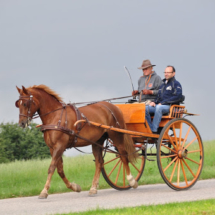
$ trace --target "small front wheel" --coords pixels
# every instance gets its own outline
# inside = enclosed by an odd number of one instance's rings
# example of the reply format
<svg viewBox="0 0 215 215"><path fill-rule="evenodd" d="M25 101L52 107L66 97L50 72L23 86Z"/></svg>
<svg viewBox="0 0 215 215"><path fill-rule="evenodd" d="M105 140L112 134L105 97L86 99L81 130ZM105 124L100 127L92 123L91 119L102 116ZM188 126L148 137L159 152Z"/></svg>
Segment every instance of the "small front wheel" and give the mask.
<svg viewBox="0 0 215 215"><path fill-rule="evenodd" d="M194 185L197 181L200 175L202 170L204 157L203 144L199 133L196 127L188 120L182 118L178 119L174 119L168 122L163 129L158 140L157 153L157 162L160 173L163 179L168 186L175 190L184 190L188 189Z"/></svg>

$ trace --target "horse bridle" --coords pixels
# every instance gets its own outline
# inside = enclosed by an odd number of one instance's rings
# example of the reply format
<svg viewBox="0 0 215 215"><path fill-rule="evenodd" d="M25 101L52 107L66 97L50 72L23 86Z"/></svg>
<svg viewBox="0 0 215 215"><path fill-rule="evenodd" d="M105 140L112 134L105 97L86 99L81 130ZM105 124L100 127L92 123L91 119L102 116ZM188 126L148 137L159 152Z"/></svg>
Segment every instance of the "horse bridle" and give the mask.
<svg viewBox="0 0 215 215"><path fill-rule="evenodd" d="M15 106L18 108L19 108L19 103L18 105L19 100L22 100L20 99L27 101L26 107L28 108L27 115L23 114L19 114L19 116L23 116L27 118L27 124L33 119L43 116L47 115L58 110L64 109L65 108L65 104L63 103L62 102L62 107L56 109L47 113L41 115L40 116L38 112L32 115L32 117L30 116L31 114L31 106L33 102L35 106L36 105L35 101L33 99L33 95L29 94L31 95L26 96L22 96L20 95L19 99L15 102Z"/></svg>
<svg viewBox="0 0 215 215"><path fill-rule="evenodd" d="M33 95L29 94L31 95L26 96L22 96L20 95L18 100L15 102L15 106L18 108L19 108L19 103L18 105L19 100L23 100L27 101L26 106L28 108L27 115L23 114L20 113L19 116L23 116L27 118L27 124L34 118L38 118L33 116L37 114L34 114L31 118L31 107L33 102L35 105L36 105L33 99Z"/></svg>

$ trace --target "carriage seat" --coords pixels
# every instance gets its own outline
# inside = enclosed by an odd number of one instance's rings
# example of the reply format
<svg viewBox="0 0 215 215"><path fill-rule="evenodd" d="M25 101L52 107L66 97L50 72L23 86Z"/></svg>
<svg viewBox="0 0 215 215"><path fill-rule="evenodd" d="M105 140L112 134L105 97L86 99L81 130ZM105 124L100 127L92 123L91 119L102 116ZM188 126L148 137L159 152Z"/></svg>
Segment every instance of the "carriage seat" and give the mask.
<svg viewBox="0 0 215 215"><path fill-rule="evenodd" d="M180 104L184 104L185 97L183 94L182 96L179 100L167 103L170 105L170 109L169 113L163 114L163 116L174 117L179 110L180 109L181 113L184 109L184 106L181 106L181 109L180 106ZM155 114L151 114L152 118L154 115ZM171 107L173 106L174 108ZM176 118L178 118L177 116Z"/></svg>
<svg viewBox="0 0 215 215"><path fill-rule="evenodd" d="M174 105L176 104L172 105L171 105L169 113L165 114L163 114L162 119L165 118L181 118L183 117L184 109L185 111L185 106L179 105ZM151 118L155 117L154 116L154 114L151 114Z"/></svg>

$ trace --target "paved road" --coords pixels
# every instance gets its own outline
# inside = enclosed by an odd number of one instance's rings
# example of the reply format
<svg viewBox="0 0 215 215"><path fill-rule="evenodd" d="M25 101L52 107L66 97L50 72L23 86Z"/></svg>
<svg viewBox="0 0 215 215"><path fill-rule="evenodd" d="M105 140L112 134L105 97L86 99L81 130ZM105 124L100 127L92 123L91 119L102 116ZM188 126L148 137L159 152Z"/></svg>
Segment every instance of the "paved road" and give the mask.
<svg viewBox="0 0 215 215"><path fill-rule="evenodd" d="M99 190L97 196L93 197L89 197L87 191L79 193L70 192L70 193L59 194L55 194L49 195L47 199L44 200L38 199L38 196L9 199L0 200L0 215L23 215L27 214L36 215L45 215L49 214L85 211L90 209L103 208L127 207L134 206L146 205L155 204L162 204L171 202L175 202L192 201L206 199L215 198L215 179L206 180L198 181L194 186L194 187L186 191L175 191L171 189L165 184L148 185L140 186L136 189L132 189L125 191L118 191L113 189Z"/></svg>

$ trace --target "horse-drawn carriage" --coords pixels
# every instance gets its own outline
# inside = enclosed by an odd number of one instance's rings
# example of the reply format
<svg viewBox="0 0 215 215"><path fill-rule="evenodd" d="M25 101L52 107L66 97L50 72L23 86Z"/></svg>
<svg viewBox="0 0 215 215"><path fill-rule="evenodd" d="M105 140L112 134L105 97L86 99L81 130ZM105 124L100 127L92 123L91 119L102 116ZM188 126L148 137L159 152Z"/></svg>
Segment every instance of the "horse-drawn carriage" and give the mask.
<svg viewBox="0 0 215 215"><path fill-rule="evenodd" d="M182 190L187 189L194 185L198 179L202 170L204 154L203 153L203 144L199 133L196 127L188 120L182 117L187 114L192 115L194 114L186 113L185 106L177 105L172 105L170 109L170 114L163 116L159 126L159 134L154 134L152 133L145 117L145 104L141 103L137 103L133 104L123 104L117 105L123 113L128 131L124 131L124 133L129 133L132 137L134 141L134 146L138 152L139 156L138 162L135 164L131 163L131 171L137 181L140 179L144 170L146 158L150 161L154 161L153 159L149 159L149 157L157 157L157 164L161 175L166 184L174 190ZM121 165L121 161L119 156L109 156L104 157L105 162L102 171L103 176L110 186L119 190L130 189L129 185L125 183L125 175L123 167ZM152 149L147 149L149 144Z"/></svg>
<svg viewBox="0 0 215 215"><path fill-rule="evenodd" d="M141 103L113 104L106 102L98 102L87 105L78 109L75 105L62 103L61 98L53 91L44 85L40 85L29 88L17 88L21 98L15 103L20 110L20 115L19 124L24 127L28 122L32 118L37 111L43 123L41 128L44 133L44 139L50 150L52 157L52 161L49 170L49 174L45 186L40 195L40 198L47 198L51 179L56 167L59 174L68 188L78 192L81 190L80 186L74 183L70 183L64 174L63 169L62 154L66 148L87 146L91 144L95 158L96 168L95 174L90 191L90 195L97 193L100 171L109 185L118 190L123 190L138 187L137 183L141 177L144 170L146 160L152 160L156 157L159 170L163 179L168 186L175 190L183 190L192 187L199 178L203 165L204 154L203 149L203 144L199 133L193 123L183 117L187 115L195 115L186 112L185 106L179 105L172 105L169 114L163 117L159 126L159 134L152 133L148 124L145 118L145 104Z"/></svg>

